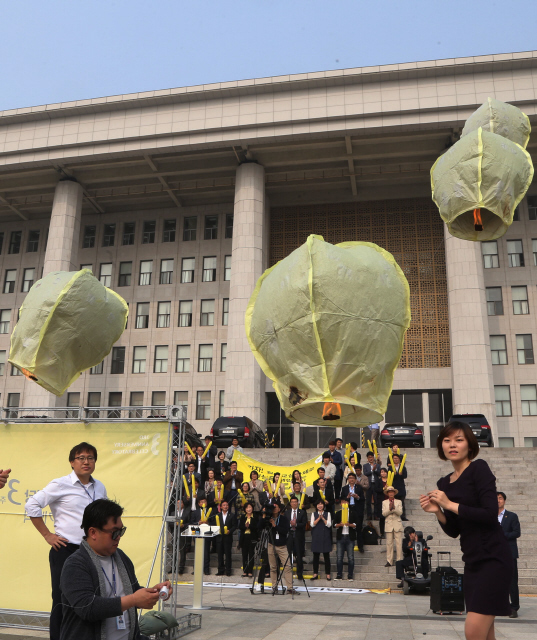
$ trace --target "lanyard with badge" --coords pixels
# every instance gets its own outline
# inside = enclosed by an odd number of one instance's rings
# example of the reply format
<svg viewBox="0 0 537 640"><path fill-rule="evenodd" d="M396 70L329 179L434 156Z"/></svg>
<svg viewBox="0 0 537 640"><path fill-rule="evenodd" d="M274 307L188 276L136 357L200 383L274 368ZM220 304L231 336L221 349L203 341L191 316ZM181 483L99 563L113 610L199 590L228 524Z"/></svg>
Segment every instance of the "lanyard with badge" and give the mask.
<svg viewBox="0 0 537 640"><path fill-rule="evenodd" d="M103 567L101 566L103 573L110 587L111 593L112 596L117 597L117 591L116 578L113 558L111 556L112 568L112 581L111 583ZM124 613L123 611L122 614L116 617L116 624L118 630L126 630L126 625Z"/></svg>
<svg viewBox="0 0 537 640"><path fill-rule="evenodd" d="M81 485L84 490L92 502L96 501L95 500L95 484L93 484L93 497L86 488L86 486L81 483Z"/></svg>

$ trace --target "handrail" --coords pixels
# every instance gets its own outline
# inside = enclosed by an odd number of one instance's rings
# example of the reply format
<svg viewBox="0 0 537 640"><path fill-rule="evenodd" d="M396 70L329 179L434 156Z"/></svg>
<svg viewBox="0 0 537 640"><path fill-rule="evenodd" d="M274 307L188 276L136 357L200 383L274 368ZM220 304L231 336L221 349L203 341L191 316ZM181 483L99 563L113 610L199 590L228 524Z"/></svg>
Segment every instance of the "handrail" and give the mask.
<svg viewBox="0 0 537 640"><path fill-rule="evenodd" d="M179 422L185 420L185 406L167 405L165 406L89 407L2 407L2 422L27 423L74 422L78 421L85 422L115 422L134 421L145 422L156 421Z"/></svg>

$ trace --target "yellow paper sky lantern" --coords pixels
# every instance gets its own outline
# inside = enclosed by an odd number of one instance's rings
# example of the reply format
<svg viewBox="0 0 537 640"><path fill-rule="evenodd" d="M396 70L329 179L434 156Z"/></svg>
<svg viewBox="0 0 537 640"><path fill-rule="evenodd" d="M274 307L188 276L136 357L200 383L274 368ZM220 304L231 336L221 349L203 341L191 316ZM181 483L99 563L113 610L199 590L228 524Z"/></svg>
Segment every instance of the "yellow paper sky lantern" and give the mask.
<svg viewBox="0 0 537 640"><path fill-rule="evenodd" d="M402 271L389 253L372 243L350 242L334 245L325 242L321 236L310 235L306 243L262 275L249 302L246 314L246 333L253 353L264 372L271 379L281 405L289 419L302 423L325 426L333 419L333 426L366 425L382 420L391 393L394 372L401 356L404 336L410 322L409 287Z"/></svg>

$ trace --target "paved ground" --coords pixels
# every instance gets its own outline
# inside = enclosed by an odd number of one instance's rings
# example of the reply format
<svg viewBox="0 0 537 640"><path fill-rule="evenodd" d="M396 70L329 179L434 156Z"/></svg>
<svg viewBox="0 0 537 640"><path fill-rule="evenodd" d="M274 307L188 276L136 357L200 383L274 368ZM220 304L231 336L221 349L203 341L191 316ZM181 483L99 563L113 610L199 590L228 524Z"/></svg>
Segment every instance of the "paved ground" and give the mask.
<svg viewBox="0 0 537 640"><path fill-rule="evenodd" d="M191 640L290 640L295 637L305 640L351 638L355 640L411 640L418 639L447 640L463 638L464 616L438 616L429 611L429 597L419 595L404 596L399 594L355 594L313 593L309 599L304 592L293 600L290 596L252 595L247 589L217 588L205 587L204 592L204 604L213 607L202 612L202 629L190 635ZM537 636L537 598L522 597L520 616L517 620L499 618L496 625L497 639L535 640ZM19 640L48 637L48 633L2 628L0 632L0 640ZM190 604L192 600L192 587L179 586L179 603Z"/></svg>

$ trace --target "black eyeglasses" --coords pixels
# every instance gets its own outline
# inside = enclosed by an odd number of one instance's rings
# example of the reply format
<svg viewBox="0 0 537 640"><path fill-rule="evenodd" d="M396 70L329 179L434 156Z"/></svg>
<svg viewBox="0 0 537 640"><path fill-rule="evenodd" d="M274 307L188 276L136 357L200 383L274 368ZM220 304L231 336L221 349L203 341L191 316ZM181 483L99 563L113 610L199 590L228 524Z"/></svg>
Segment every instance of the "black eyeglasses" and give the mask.
<svg viewBox="0 0 537 640"><path fill-rule="evenodd" d="M100 531L111 534L112 540L116 540L119 538L123 537L128 527L124 526L120 529L116 529L112 531L98 528Z"/></svg>
<svg viewBox="0 0 537 640"><path fill-rule="evenodd" d="M91 456L78 456L74 459L84 463L86 460L91 463L95 461L95 457Z"/></svg>

